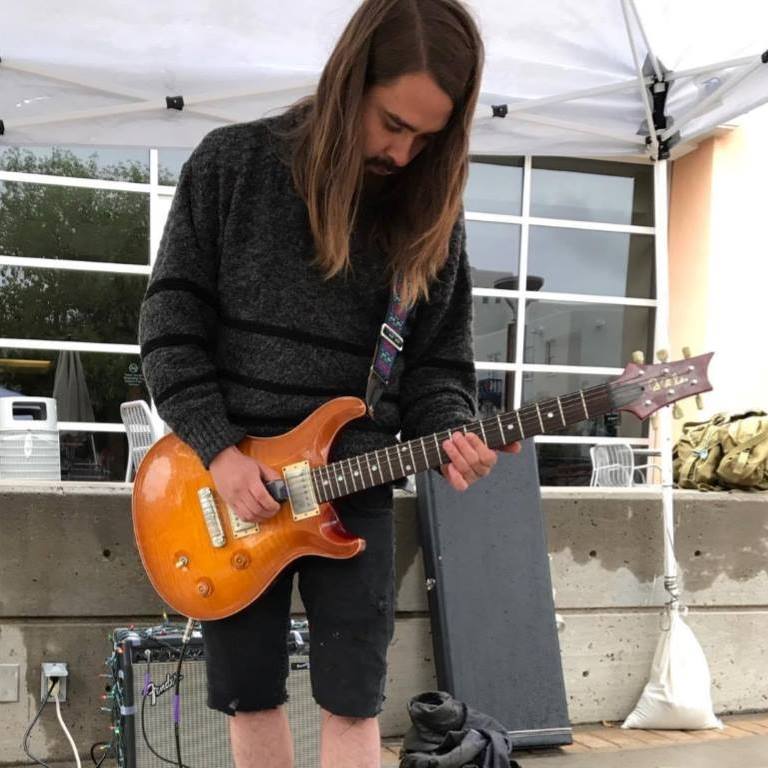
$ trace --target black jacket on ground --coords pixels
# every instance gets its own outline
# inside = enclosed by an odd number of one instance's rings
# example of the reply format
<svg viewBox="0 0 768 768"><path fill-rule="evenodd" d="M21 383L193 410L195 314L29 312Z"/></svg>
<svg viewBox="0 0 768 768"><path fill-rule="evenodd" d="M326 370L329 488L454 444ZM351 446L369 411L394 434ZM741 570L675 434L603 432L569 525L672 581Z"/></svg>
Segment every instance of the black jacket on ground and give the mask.
<svg viewBox="0 0 768 768"><path fill-rule="evenodd" d="M519 767L515 761L510 761L509 756L512 751L512 744L505 727L495 719L471 708L444 692L425 692L411 699L408 706L412 726L404 737L400 768L500 768Z"/></svg>

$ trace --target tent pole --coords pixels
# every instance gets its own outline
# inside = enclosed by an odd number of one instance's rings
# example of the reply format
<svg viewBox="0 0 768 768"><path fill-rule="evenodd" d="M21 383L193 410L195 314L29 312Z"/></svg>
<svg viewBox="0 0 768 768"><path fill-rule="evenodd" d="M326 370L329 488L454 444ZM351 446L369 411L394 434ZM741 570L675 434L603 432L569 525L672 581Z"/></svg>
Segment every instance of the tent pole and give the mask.
<svg viewBox="0 0 768 768"><path fill-rule="evenodd" d="M667 160L660 160L654 164L654 214L656 255L655 260L657 292L657 303L654 334L656 350L669 350L669 265L668 242L668 166ZM672 454L672 435L671 408L665 406L656 415L655 444L660 453L661 479L661 492L664 538L664 585L670 596L670 608L677 609L679 594L677 584L677 563L674 550L674 524Z"/></svg>
<svg viewBox="0 0 768 768"><path fill-rule="evenodd" d="M765 64L759 55L753 60L753 64L740 73L734 75L728 80L714 90L706 97L686 113L678 117L676 125L666 129L660 134L663 141L673 134L682 132L685 126L707 109L711 103L722 98L722 96L732 90L750 75Z"/></svg>
<svg viewBox="0 0 768 768"><path fill-rule="evenodd" d="M563 120L532 114L525 114L515 113L515 120L540 124L608 138L627 143L637 147L645 146L645 141L635 134L625 134L582 124L567 120ZM483 124L481 123L507 118L497 118L492 116L490 106L484 104L475 113L474 125Z"/></svg>
<svg viewBox="0 0 768 768"><path fill-rule="evenodd" d="M622 8L628 37L638 77L638 81L641 89L641 96L646 116L646 120L649 133L651 147L654 158L658 159L659 155L659 142L653 118L653 112L648 92L644 82L644 78L635 41L633 36L629 17L628 4L629 0L622 0ZM650 48L648 48L649 54L651 54Z"/></svg>
<svg viewBox="0 0 768 768"><path fill-rule="evenodd" d="M525 100L506 105L509 113L531 110L544 106L582 99L597 95L602 95L635 89L637 80L633 79L591 88L534 99ZM505 100L507 97L494 98L492 94L481 94L481 99L499 101ZM652 84L653 80L650 76L645 78L646 85Z"/></svg>
<svg viewBox="0 0 768 768"><path fill-rule="evenodd" d="M657 80L659 81L666 80L662 72L657 58L652 49L643 25L634 0L629 0L629 4L633 13L639 29L642 36Z"/></svg>
<svg viewBox="0 0 768 768"><path fill-rule="evenodd" d="M694 68L672 72L668 72L664 79L669 82L680 79L724 69L740 67L754 63L755 55L719 62Z"/></svg>

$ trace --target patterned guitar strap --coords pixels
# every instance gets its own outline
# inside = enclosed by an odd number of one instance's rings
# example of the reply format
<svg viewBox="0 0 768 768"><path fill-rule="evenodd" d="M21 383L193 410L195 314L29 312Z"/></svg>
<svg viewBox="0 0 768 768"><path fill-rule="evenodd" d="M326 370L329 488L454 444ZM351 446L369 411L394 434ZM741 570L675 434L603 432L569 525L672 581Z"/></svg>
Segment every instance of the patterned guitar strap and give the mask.
<svg viewBox="0 0 768 768"><path fill-rule="evenodd" d="M410 311L403 302L401 298L402 282L402 275L398 274L393 286L385 319L381 327L369 375L366 393L366 402L369 416L374 419L375 408L389 382L397 355L402 351L404 343L404 330Z"/></svg>

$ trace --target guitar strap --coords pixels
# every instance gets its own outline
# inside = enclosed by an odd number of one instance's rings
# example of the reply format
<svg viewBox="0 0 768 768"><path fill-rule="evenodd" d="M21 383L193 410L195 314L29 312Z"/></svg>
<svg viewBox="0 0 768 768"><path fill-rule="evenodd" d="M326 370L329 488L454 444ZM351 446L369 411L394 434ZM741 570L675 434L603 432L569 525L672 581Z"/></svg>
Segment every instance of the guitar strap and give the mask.
<svg viewBox="0 0 768 768"><path fill-rule="evenodd" d="M401 294L403 282L402 274L398 274L393 286L385 319L381 327L369 374L366 395L366 402L369 416L373 419L375 408L389 382L396 358L403 348L405 327L410 311L402 301Z"/></svg>

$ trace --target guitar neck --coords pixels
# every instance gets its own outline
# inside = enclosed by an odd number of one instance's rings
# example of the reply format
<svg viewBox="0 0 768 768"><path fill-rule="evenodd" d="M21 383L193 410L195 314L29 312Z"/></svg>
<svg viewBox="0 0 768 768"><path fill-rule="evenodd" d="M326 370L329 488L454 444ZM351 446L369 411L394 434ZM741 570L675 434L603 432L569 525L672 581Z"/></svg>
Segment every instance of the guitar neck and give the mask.
<svg viewBox="0 0 768 768"><path fill-rule="evenodd" d="M335 462L313 469L312 474L318 502L322 503L365 489L388 483L425 470L438 467L450 461L440 444L449 437L450 431L442 431L378 450ZM450 430L477 434L491 449L498 449L510 443L544 434L553 434L571 425L606 414L615 408L608 384L603 384L561 397L548 398L526 404L521 409L504 412Z"/></svg>

